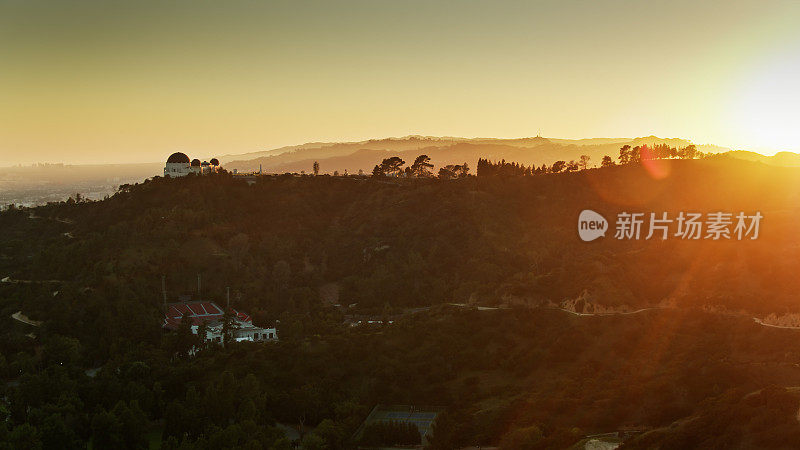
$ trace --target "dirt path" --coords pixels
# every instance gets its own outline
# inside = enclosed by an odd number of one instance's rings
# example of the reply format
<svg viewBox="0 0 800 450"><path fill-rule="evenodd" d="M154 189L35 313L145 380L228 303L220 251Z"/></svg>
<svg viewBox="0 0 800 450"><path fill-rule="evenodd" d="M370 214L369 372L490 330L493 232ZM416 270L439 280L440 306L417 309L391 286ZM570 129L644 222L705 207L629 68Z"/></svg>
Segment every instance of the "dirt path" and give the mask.
<svg viewBox="0 0 800 450"><path fill-rule="evenodd" d="M666 309L662 307L650 307L633 311L625 312L597 313L580 313L563 308L553 308L578 316L599 316L622 315L630 315L639 313L650 310ZM763 320L756 317L752 317L754 322L762 326L773 328L783 329L800 330L800 326L785 326L766 323ZM733 314L741 317L744 314Z"/></svg>
<svg viewBox="0 0 800 450"><path fill-rule="evenodd" d="M70 224L71 225L76 223L73 219L63 218L58 217L52 218L53 217L49 217L46 219L55 221L66 224ZM30 212L28 216L28 218L32 220L37 219L41 219L44 217L40 216L36 216L34 212Z"/></svg>
<svg viewBox="0 0 800 450"><path fill-rule="evenodd" d="M63 281L57 280L24 280L12 279L9 277L5 277L0 279L0 283L12 283L16 284L19 283L26 284L49 283L60 283Z"/></svg>
<svg viewBox="0 0 800 450"><path fill-rule="evenodd" d="M570 313L577 316L601 316L624 315L630 315L639 313L651 310L666 309L661 307L650 307L648 308L643 308L635 311L619 312L593 313L580 313L563 308L554 308L562 311Z"/></svg>
<svg viewBox="0 0 800 450"><path fill-rule="evenodd" d="M764 322L760 319L756 317L753 317L753 320L758 324L767 327L785 329L789 329L800 330L800 327L796 326L784 326L769 324Z"/></svg>
<svg viewBox="0 0 800 450"><path fill-rule="evenodd" d="M460 307L465 308L474 308L478 310L479 311L486 311L503 309L507 309L508 308L494 307L480 306L474 305L470 305L463 303L447 303L448 305Z"/></svg>
<svg viewBox="0 0 800 450"><path fill-rule="evenodd" d="M584 450L613 450L619 447L621 445L618 443L608 442L602 441L598 439L590 439L585 443Z"/></svg>
<svg viewBox="0 0 800 450"><path fill-rule="evenodd" d="M11 317L12 318L23 323L36 327L37 327L41 326L42 322L40 321L36 321L29 318L20 311L16 311L18 312L12 314Z"/></svg>
<svg viewBox="0 0 800 450"><path fill-rule="evenodd" d="M652 307L648 308L643 308L638 310L626 312L598 313L577 313L577 312L562 308L554 308L578 316L597 316L620 315L630 315L639 313L650 310L666 309L662 307ZM776 325L765 323L761 318L753 317L754 322L762 326L773 328L785 329L800 330L800 326L786 326Z"/></svg>

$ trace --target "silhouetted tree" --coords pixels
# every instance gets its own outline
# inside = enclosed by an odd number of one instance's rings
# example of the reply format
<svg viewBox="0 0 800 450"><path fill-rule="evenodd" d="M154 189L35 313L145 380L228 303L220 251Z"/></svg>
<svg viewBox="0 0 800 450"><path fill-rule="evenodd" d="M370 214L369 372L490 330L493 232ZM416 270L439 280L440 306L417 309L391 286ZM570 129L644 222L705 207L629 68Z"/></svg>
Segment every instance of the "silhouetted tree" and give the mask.
<svg viewBox="0 0 800 450"><path fill-rule="evenodd" d="M578 170L579 169L579 165L576 161L572 160L567 163L566 168L567 172L573 172Z"/></svg>
<svg viewBox="0 0 800 450"><path fill-rule="evenodd" d="M175 334L175 350L179 357L184 358L188 356L190 349L195 345L195 338L192 331L193 322L189 311L186 311L182 316L178 329Z"/></svg>
<svg viewBox="0 0 800 450"><path fill-rule="evenodd" d="M207 321L203 320L198 326L197 335L197 346L203 348L206 344L206 339L208 330L208 326Z"/></svg>
<svg viewBox="0 0 800 450"><path fill-rule="evenodd" d="M586 170L588 167L589 162L591 158L587 155L581 155L578 164L581 170Z"/></svg>
<svg viewBox="0 0 800 450"><path fill-rule="evenodd" d="M618 159L620 164L627 164L630 162L630 158L631 146L629 145L624 145L624 146L620 148L619 155Z"/></svg>
<svg viewBox="0 0 800 450"><path fill-rule="evenodd" d="M228 343L232 341L234 337L235 331L238 327L238 325L235 319L235 313L229 309L225 311L225 312L222 318L222 325L223 343L227 345Z"/></svg>
<svg viewBox="0 0 800 450"><path fill-rule="evenodd" d="M439 169L438 174L438 178L443 179L450 179L455 177L455 173L453 169L455 167L452 165L447 165L449 166L442 167Z"/></svg>
<svg viewBox="0 0 800 450"><path fill-rule="evenodd" d="M432 176L431 170L434 166L430 162L431 158L426 155L419 155L415 160L410 167L410 171L412 176L423 177L427 177Z"/></svg>
<svg viewBox="0 0 800 450"><path fill-rule="evenodd" d="M456 165L448 165L439 169L438 176L441 179L463 178L468 176L469 168L467 163Z"/></svg>
<svg viewBox="0 0 800 450"><path fill-rule="evenodd" d="M401 172L401 168L406 162L399 157L395 156L383 160L380 167L381 172L386 175L398 176Z"/></svg>
<svg viewBox="0 0 800 450"><path fill-rule="evenodd" d="M694 145L688 145L687 147L681 148L678 152L678 156L683 159L693 159L698 156L698 152L699 153Z"/></svg>

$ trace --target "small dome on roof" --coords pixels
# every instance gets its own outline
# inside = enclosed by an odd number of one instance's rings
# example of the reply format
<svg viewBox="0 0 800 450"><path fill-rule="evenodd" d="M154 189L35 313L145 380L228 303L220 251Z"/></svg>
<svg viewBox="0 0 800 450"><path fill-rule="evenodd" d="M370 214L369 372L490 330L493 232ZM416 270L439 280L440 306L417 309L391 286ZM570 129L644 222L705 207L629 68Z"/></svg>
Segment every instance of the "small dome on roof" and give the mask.
<svg viewBox="0 0 800 450"><path fill-rule="evenodd" d="M200 166L201 164L200 160L198 159L193 159L191 162L191 166Z"/></svg>
<svg viewBox="0 0 800 450"><path fill-rule="evenodd" d="M202 166L208 166L209 164L209 162L205 161L203 161L202 164Z"/></svg>
<svg viewBox="0 0 800 450"><path fill-rule="evenodd" d="M217 158L213 158L210 160L210 164L214 166L218 166L220 164L218 159Z"/></svg>
<svg viewBox="0 0 800 450"><path fill-rule="evenodd" d="M181 152L176 152L169 156L167 163L189 163L190 161L189 157L185 154Z"/></svg>

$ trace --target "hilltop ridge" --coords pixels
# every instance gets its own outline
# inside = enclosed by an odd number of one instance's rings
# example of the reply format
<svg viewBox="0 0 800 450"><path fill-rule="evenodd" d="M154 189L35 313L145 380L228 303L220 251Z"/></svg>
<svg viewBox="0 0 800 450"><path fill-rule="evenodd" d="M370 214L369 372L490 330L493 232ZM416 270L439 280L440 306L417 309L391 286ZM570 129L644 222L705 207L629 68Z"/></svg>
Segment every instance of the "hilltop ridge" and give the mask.
<svg viewBox="0 0 800 450"><path fill-rule="evenodd" d="M74 205L54 204L36 210L36 216L68 218L78 224L74 229L60 230L52 236L39 233L35 241L55 245L72 258L89 251L92 263L106 257L151 274L145 282L158 283L162 249L170 248L171 270L182 271L181 277L192 279L197 270L211 270L244 283L282 258L294 271L314 273L322 280L340 284L343 298L366 307L378 307L377 299L407 306L421 306L449 301L532 306L582 299L596 311L612 308L638 308L664 304L749 311L757 315L797 313L792 299L799 280L789 272L766 263L773 258L800 259L800 243L790 224L800 220L800 210L785 208L800 196L796 170L723 157L700 160L662 160L667 178L653 178L643 166L635 165L505 179L472 177L456 180L414 179L390 181L358 177L258 177L253 186L228 175L180 179L157 179L126 188L106 201ZM613 219L620 211L648 212L719 211L763 213L765 225L757 241L662 240L616 240L612 235L589 245L578 240L574 223L579 212L587 207ZM81 267L54 257L25 259L30 250L20 246L18 256L8 255L16 264L11 278L72 278ZM14 231L29 224L25 219L6 215L9 244L5 253L15 252ZM241 253L231 241L234 232L246 239L251 250ZM386 245L379 258L384 263L364 265L364 256ZM742 264L754 265L749 281L734 277ZM127 230L124 241L108 235L111 230ZM748 299L768 293L769 301L753 303ZM409 271L438 274L436 278L412 276ZM90 242L105 242L100 249L87 246L88 236L95 236ZM684 274L682 278L660 278L663 272ZM154 255L125 262L126 255ZM369 161L375 154L363 149L360 156ZM708 281L733 277L718 286ZM62 234L68 230L75 240L64 240ZM296 242L290 250L278 242ZM454 145L452 152L472 144ZM608 256L630 254L624 258Z"/></svg>
<svg viewBox="0 0 800 450"><path fill-rule="evenodd" d="M319 161L322 172L329 173L346 171L350 173L369 172L375 163L364 158L365 151L372 152L374 161L393 155L412 160L422 152L430 156L436 167L467 162L473 168L479 158L515 161L525 165L551 164L558 160L578 159L582 155L589 155L593 164L599 164L603 156L608 155L615 159L622 145L650 145L667 144L672 147L685 147L694 143L685 139L655 137L619 138L557 139L538 136L517 138L473 138L418 136L412 136L397 138L374 139L356 142L328 143L311 143L262 152L224 156L223 161L228 168L246 172L261 169L269 173L277 173L310 171L312 161ZM731 149L714 146L697 146L700 151L712 153L726 152Z"/></svg>
<svg viewBox="0 0 800 450"><path fill-rule="evenodd" d="M711 428L721 446L731 436L761 448L797 441L796 395L769 385L794 386L800 372L796 330L767 327L752 319L796 314L800 279L789 262L800 258L799 168L776 167L725 156L696 160L650 160L663 168L658 178L640 164L527 176L471 176L454 179L276 175L238 177L228 173L154 179L123 187L103 201L71 201L0 211L0 308L5 311L0 334L8 403L17 423L28 420L27 407L44 408L56 396L45 394L78 385L81 401L71 414L88 424L105 407L124 417L114 393L125 392L143 424L150 423L168 446L210 438L243 446L250 432L236 442L216 425L234 418L251 424L251 414L238 418L236 411L266 411L260 441L277 442L284 433L271 424L294 424L305 410L316 435L335 427L338 436L351 437L375 404L446 405L433 428L433 448L447 450L476 444L506 448L565 448L621 430L642 435L624 442L632 448L689 448ZM580 211L589 208L611 221L621 212L655 213L760 211L765 219L757 240L616 239L613 232L594 242L581 242L575 227ZM278 321L279 342L208 344L191 357L192 332L163 333L162 285L170 298L225 299L230 286L232 305L251 315L255 325ZM358 324L354 317L374 318L381 325ZM220 394L220 388L239 387L241 394ZM197 427L200 416L214 419Z"/></svg>

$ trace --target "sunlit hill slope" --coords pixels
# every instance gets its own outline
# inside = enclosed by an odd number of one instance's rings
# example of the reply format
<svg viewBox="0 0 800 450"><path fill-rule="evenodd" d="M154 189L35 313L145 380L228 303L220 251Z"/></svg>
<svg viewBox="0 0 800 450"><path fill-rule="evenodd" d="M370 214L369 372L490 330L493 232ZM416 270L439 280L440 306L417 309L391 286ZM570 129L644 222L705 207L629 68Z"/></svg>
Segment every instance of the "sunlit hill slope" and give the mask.
<svg viewBox="0 0 800 450"><path fill-rule="evenodd" d="M392 156L398 156L410 162L421 153L428 154L437 167L467 162L473 168L479 158L514 161L527 165L551 164L558 160L578 160L582 154L590 156L595 164L599 164L604 155L616 157L622 145L651 145L666 144L672 147L684 147L693 143L684 139L667 139L651 136L636 138L604 138L571 140L531 137L511 139L409 136L400 138L373 139L367 141L339 143L313 143L262 152L226 156L221 159L229 168L244 171L254 171L260 168L266 172L275 173L310 171L314 161L318 161L323 172L332 173L336 171L342 173L346 170L351 174L359 171L370 172L376 161ZM722 147L699 145L698 150L705 152L716 153L730 150Z"/></svg>
<svg viewBox="0 0 800 450"><path fill-rule="evenodd" d="M623 310L659 305L723 308L765 315L800 312L795 296L800 286L792 263L800 257L799 169L775 167L723 157L697 161L664 161L657 180L643 166L626 166L511 179L411 180L392 182L340 177L262 177L252 186L229 176L154 180L127 188L106 201L75 204L56 204L31 210L39 219L30 219L30 211L9 211L0 215L4 231L0 275L24 279L61 279L90 284L95 279L133 276L157 293L162 273L191 287L198 272L242 288L251 306L288 301L300 290L331 282L340 287L339 301L368 309L392 305L417 306L449 302L476 302L488 305L579 305L587 311L609 308ZM614 240L613 231L591 244L577 239L576 218L582 209L592 209L612 219L620 212L660 213L738 211L763 214L759 239L688 240L666 239L634 240ZM263 284L274 285L272 273L276 264L288 264L291 274L281 285L293 293L264 295ZM46 218L68 219L72 225ZM222 290L222 282L208 288Z"/></svg>

